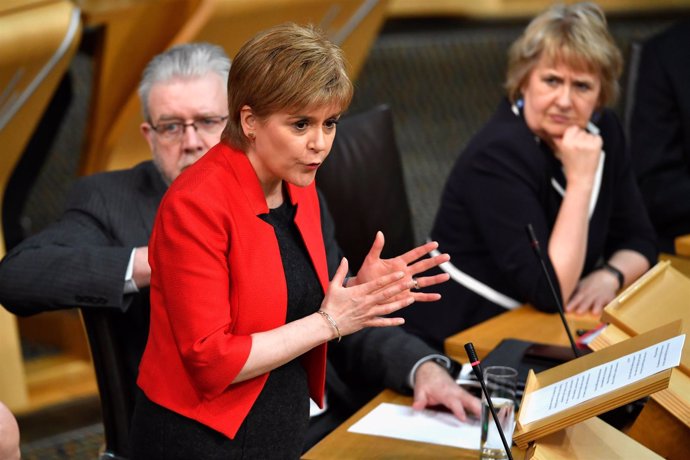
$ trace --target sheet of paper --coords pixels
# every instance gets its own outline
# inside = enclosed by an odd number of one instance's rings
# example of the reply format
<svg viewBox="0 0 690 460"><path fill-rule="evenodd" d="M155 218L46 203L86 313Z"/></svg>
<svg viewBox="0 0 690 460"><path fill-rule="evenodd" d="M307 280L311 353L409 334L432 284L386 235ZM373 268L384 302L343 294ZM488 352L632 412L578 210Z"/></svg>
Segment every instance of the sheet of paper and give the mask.
<svg viewBox="0 0 690 460"><path fill-rule="evenodd" d="M530 393L524 400L519 420L523 424L528 424L552 415L586 401L623 387L662 371L679 365L684 341L686 335L680 335L649 347L596 367Z"/></svg>
<svg viewBox="0 0 690 460"><path fill-rule="evenodd" d="M409 406L386 403L382 403L369 413L349 428L350 432L438 444L468 449L478 450L480 446L480 423L478 419L473 417L466 422L461 422L450 413L430 410L415 411Z"/></svg>

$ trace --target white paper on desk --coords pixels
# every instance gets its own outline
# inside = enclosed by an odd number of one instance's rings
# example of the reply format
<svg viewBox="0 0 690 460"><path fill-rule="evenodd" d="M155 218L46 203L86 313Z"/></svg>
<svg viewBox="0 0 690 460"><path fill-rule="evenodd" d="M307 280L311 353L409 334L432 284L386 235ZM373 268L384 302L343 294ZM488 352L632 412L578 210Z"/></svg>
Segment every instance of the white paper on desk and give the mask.
<svg viewBox="0 0 690 460"><path fill-rule="evenodd" d="M468 417L467 422L461 422L451 413L428 410L416 411L409 406L386 403L382 403L350 427L348 431L356 433L380 436L431 443L476 450L480 449L480 421L474 417Z"/></svg>
<svg viewBox="0 0 690 460"><path fill-rule="evenodd" d="M586 401L636 382L659 372L679 365L685 337L683 334L585 371L530 393L525 399L520 416L520 422L524 425L547 417Z"/></svg>

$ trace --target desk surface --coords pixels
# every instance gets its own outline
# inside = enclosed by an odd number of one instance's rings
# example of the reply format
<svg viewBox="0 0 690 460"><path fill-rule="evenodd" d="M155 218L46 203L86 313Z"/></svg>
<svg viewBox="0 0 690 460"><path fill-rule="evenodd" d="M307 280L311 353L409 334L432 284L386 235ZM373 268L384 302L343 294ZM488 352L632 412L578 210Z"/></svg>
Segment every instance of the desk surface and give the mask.
<svg viewBox="0 0 690 460"><path fill-rule="evenodd" d="M552 345L570 346L568 338L559 315L555 313L543 313L530 306L525 306L509 311L450 337L445 342L446 354L462 362L468 360L463 345L471 341L474 345L479 358L483 358L505 338L511 338L542 343ZM572 333L576 334L577 329L589 330L599 325L599 317L591 314L581 315L567 314L566 318Z"/></svg>

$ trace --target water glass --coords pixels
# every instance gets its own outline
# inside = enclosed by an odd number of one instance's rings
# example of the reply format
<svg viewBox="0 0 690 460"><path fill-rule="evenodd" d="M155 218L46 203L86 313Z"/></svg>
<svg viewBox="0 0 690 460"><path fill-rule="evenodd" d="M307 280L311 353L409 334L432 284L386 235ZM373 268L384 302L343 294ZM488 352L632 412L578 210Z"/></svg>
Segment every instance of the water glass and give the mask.
<svg viewBox="0 0 690 460"><path fill-rule="evenodd" d="M512 436L514 428L516 391L517 387L517 372L514 368L503 366L489 366L483 371L485 384L498 419L503 431L508 445L512 445ZM504 446L485 397L483 394L482 399L481 430L481 439L480 460L495 460L508 459Z"/></svg>

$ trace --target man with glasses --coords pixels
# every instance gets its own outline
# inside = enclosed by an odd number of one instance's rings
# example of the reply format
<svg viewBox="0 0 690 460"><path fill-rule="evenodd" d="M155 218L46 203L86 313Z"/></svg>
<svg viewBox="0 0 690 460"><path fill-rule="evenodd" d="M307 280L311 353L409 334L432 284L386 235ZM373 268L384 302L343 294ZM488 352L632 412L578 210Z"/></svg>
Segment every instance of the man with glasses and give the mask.
<svg viewBox="0 0 690 460"><path fill-rule="evenodd" d="M59 220L14 247L0 263L0 303L14 314L23 315L76 307L104 311L113 323L124 358L129 383L134 388L138 365L148 336L150 268L148 262L148 241L156 211L169 184L217 143L227 120L227 80L231 61L221 47L205 43L179 45L153 58L145 69L138 90L145 122L139 127L150 147L153 159L126 170L100 173L77 180L67 198L65 210Z"/></svg>

